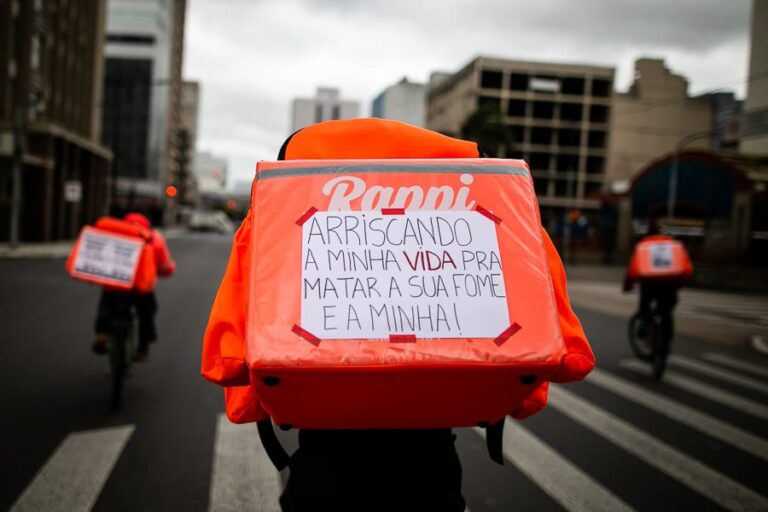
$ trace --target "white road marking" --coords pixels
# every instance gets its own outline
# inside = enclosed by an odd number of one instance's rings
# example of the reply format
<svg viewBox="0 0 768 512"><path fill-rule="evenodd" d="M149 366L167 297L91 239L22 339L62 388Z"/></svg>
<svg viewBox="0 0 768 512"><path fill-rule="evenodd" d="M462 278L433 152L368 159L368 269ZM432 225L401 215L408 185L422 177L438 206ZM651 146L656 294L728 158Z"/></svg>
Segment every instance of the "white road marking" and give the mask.
<svg viewBox="0 0 768 512"><path fill-rule="evenodd" d="M668 361L675 365L685 368L707 375L718 378L724 381L739 385L746 388L755 390L764 393L768 393L768 385L751 378L726 370L721 369L715 366L706 363L700 362L685 356L677 355L670 355Z"/></svg>
<svg viewBox="0 0 768 512"><path fill-rule="evenodd" d="M586 380L590 383L598 386L610 392L641 405L657 413L665 416L714 438L724 443L729 444L757 457L768 460L768 442L748 432L688 406L657 393L651 392L642 387L598 369L595 369Z"/></svg>
<svg viewBox="0 0 768 512"><path fill-rule="evenodd" d="M682 453L656 438L633 426L610 413L594 405L559 386L550 386L549 401L558 411L603 437L652 466L675 479L728 510L751 511L763 511L768 509L768 499L745 487L724 475L706 466L699 461Z"/></svg>
<svg viewBox="0 0 768 512"><path fill-rule="evenodd" d="M14 512L30 511L63 512L79 512L91 510L122 451L134 430L134 425L116 427L71 433L65 438L38 473L10 510Z"/></svg>
<svg viewBox="0 0 768 512"><path fill-rule="evenodd" d="M255 424L237 425L231 423L223 413L218 418L215 440L214 456L211 480L209 508L210 512L258 511L265 512L279 511L279 497L281 490L281 485L279 473L269 460L261 444Z"/></svg>
<svg viewBox="0 0 768 512"><path fill-rule="evenodd" d="M755 416L764 420L768 420L768 406L758 402L704 383L688 377L673 370L666 370L663 379L664 383L702 397L719 404L750 415ZM646 374L651 373L648 365L636 360L623 360L618 364L622 367L637 373Z"/></svg>
<svg viewBox="0 0 768 512"><path fill-rule="evenodd" d="M759 365L743 361L739 359L719 353L707 352L702 357L707 360L741 370L747 371L764 377L768 377L768 369L764 366Z"/></svg>
<svg viewBox="0 0 768 512"><path fill-rule="evenodd" d="M504 429L503 452L506 460L515 466L565 509L572 512L629 512L634 510L624 502L526 429L512 419L507 419ZM475 427L475 432L485 438L485 430Z"/></svg>

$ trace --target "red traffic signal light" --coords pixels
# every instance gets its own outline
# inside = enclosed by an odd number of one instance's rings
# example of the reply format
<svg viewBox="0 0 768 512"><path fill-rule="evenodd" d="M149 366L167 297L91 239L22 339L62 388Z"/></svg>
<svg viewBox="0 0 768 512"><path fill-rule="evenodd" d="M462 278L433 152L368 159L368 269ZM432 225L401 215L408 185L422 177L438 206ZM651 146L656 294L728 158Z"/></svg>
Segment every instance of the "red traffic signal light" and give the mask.
<svg viewBox="0 0 768 512"><path fill-rule="evenodd" d="M166 195L170 198L174 198L177 194L177 189L174 185L169 185L165 190Z"/></svg>

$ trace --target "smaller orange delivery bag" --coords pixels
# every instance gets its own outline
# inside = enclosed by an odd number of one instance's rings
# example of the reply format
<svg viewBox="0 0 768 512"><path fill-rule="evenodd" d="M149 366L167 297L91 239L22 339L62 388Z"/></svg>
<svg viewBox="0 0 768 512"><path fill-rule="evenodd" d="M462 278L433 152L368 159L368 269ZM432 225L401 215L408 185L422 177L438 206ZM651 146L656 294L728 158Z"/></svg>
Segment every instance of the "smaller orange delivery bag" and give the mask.
<svg viewBox="0 0 768 512"><path fill-rule="evenodd" d="M73 278L102 286L109 289L132 291L146 293L153 290L156 282L157 275L152 246L150 242L152 235L151 231L135 224L112 217L102 217L92 226L85 226L81 231L66 262L66 269Z"/></svg>

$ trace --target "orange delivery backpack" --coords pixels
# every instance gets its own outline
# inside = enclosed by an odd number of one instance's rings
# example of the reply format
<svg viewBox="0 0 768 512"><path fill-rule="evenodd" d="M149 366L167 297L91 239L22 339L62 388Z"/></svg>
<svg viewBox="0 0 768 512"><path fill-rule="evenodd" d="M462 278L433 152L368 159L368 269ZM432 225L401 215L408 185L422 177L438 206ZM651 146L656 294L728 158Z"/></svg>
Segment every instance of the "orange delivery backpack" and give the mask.
<svg viewBox="0 0 768 512"><path fill-rule="evenodd" d="M154 289L157 278L157 272L151 240L152 234L151 230L114 217L100 217L93 226L85 226L81 231L66 262L66 269L73 278L102 286L107 289L148 293Z"/></svg>
<svg viewBox="0 0 768 512"><path fill-rule="evenodd" d="M251 194L251 209L236 234L230 259L210 316L203 347L202 375L225 388L226 413L234 423L256 422L268 455L280 470L290 459L277 441L271 422L285 429L421 429L480 426L489 428L486 437L491 457L501 464L501 438L506 415L523 418L545 407L548 383L581 380L594 367L594 358L578 319L570 308L562 263L541 224L530 171L525 161L484 158L479 146L393 120L360 119L316 124L296 132L284 143L277 162L258 162Z"/></svg>
<svg viewBox="0 0 768 512"><path fill-rule="evenodd" d="M690 277L693 271L689 256L683 244L679 241L665 235L652 235L642 239L636 246L630 264L630 272L635 278L645 282L653 282L675 284L684 284Z"/></svg>

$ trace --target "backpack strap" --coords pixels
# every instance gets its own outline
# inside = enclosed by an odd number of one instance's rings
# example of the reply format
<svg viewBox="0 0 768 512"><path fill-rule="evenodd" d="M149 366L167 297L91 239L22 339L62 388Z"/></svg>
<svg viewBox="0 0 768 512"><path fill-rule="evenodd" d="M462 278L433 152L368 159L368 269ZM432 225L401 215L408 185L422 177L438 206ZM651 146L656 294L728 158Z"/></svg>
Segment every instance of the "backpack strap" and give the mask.
<svg viewBox="0 0 768 512"><path fill-rule="evenodd" d="M503 451L503 440L504 424L506 417L505 415L502 419L497 422L486 427L486 441L489 457L495 462L501 465L504 465Z"/></svg>
<svg viewBox="0 0 768 512"><path fill-rule="evenodd" d="M280 472L287 467L290 461L290 457L281 444L275 433L271 418L267 418L257 422L257 427L260 439L269 459Z"/></svg>

